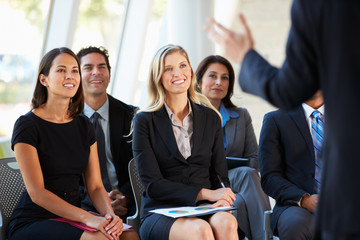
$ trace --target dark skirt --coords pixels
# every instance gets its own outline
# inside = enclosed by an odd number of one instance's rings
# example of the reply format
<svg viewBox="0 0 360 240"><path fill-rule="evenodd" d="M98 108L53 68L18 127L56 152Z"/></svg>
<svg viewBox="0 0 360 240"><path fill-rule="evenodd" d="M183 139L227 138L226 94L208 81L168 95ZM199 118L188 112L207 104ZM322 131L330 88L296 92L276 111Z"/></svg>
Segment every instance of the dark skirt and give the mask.
<svg viewBox="0 0 360 240"><path fill-rule="evenodd" d="M11 240L50 240L48 239L55 240L79 240L84 231L78 228L67 223L49 220L35 220L34 222L26 224L16 229L9 228L8 239Z"/></svg>
<svg viewBox="0 0 360 240"><path fill-rule="evenodd" d="M171 227L173 224L177 219L154 213L141 220L140 228L139 232L140 236L141 239L152 240L168 240Z"/></svg>

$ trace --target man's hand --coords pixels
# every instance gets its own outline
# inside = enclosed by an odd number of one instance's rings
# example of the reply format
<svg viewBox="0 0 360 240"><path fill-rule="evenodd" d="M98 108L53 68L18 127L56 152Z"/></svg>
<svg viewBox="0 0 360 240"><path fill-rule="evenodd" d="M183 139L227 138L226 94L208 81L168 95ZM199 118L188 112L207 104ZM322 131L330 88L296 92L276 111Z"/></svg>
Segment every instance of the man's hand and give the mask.
<svg viewBox="0 0 360 240"><path fill-rule="evenodd" d="M228 29L214 20L213 18L208 21L211 26L207 26L203 29L208 33L208 37L214 42L217 43L224 48L226 55L233 60L241 63L246 54L249 50L254 48L254 43L252 35L250 30L243 15L239 14L239 19L244 29L244 33L236 33ZM215 29L216 26L219 29Z"/></svg>
<svg viewBox="0 0 360 240"><path fill-rule="evenodd" d="M318 194L314 194L312 195L308 195L303 197L303 199L301 199L301 207L307 209L312 212L315 212L317 205L319 196Z"/></svg>
<svg viewBox="0 0 360 240"><path fill-rule="evenodd" d="M117 216L123 216L127 214L127 205L129 204L130 200L118 190L114 190L110 192L109 195L111 202L112 207L114 211Z"/></svg>

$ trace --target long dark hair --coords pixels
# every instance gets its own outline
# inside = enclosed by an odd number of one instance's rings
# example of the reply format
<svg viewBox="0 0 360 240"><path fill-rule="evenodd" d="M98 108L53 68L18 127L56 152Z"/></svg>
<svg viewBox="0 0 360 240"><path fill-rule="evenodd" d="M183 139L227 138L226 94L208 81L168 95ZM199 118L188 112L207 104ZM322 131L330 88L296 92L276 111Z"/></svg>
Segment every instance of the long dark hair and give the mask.
<svg viewBox="0 0 360 240"><path fill-rule="evenodd" d="M198 86L202 83L202 79L209 66L214 63L218 63L224 65L227 69L229 73L229 85L228 89L227 94L222 100L223 103L225 107L229 108L234 107L236 107L236 105L232 103L231 98L233 94L234 82L235 77L233 68L231 64L228 60L221 56L217 55L210 55L203 59L198 66L196 70L196 83L195 87L196 91L201 92L201 90Z"/></svg>
<svg viewBox="0 0 360 240"><path fill-rule="evenodd" d="M47 101L48 95L47 88L41 84L40 79L41 74L48 76L49 72L54 60L58 55L62 53L66 53L72 56L77 61L80 77L80 84L78 89L75 95L71 98L68 109L70 112L69 116L73 118L77 116L83 112L84 104L84 100L82 84L81 77L80 64L78 59L74 52L68 48L64 47L56 48L52 50L45 54L41 61L39 66L36 85L33 93L32 104L32 109L37 108L43 104Z"/></svg>

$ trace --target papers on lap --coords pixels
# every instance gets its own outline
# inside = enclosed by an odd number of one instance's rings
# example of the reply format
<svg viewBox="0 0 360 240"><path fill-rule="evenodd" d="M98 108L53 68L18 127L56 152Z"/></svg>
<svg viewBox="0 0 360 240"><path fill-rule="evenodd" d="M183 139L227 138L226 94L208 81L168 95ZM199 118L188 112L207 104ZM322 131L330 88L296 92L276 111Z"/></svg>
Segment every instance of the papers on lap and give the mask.
<svg viewBox="0 0 360 240"><path fill-rule="evenodd" d="M90 232L98 231L98 229L93 228L86 225L82 223L74 221L64 218L51 218L53 219L48 219L50 220L64 222L72 225L80 229ZM130 225L123 223L123 231L128 231L134 228Z"/></svg>
<svg viewBox="0 0 360 240"><path fill-rule="evenodd" d="M188 207L190 206L183 207L165 208L152 210L149 212L151 212L164 215L170 217L174 218L185 217L191 217L205 215L211 214L222 211L228 211L233 210L236 208L232 206L227 207L209 208L212 204L208 204L206 205L202 205L195 207Z"/></svg>

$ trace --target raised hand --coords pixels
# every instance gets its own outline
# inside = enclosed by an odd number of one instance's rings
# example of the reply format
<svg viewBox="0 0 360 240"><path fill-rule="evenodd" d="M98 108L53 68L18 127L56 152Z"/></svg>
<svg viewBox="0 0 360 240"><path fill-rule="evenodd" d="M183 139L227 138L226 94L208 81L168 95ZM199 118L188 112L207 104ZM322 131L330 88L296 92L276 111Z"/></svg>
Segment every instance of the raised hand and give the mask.
<svg viewBox="0 0 360 240"><path fill-rule="evenodd" d="M226 55L233 60L241 63L246 54L249 50L254 48L254 41L250 29L247 24L245 17L241 14L239 14L239 19L244 29L244 33L235 33L234 31L230 30L214 20L215 19L208 19L209 26L207 26L203 29L208 33L208 37L214 42L218 44L223 47Z"/></svg>

